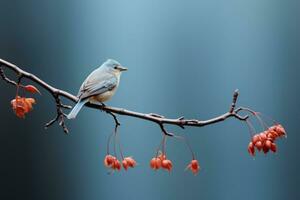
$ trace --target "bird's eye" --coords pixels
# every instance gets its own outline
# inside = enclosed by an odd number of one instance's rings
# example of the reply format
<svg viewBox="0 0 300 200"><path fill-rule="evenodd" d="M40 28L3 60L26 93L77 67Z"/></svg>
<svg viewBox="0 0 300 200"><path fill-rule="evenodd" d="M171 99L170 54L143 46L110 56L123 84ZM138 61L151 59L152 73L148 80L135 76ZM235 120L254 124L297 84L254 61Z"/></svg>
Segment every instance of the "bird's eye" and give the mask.
<svg viewBox="0 0 300 200"><path fill-rule="evenodd" d="M114 69L118 69L118 66L115 66Z"/></svg>

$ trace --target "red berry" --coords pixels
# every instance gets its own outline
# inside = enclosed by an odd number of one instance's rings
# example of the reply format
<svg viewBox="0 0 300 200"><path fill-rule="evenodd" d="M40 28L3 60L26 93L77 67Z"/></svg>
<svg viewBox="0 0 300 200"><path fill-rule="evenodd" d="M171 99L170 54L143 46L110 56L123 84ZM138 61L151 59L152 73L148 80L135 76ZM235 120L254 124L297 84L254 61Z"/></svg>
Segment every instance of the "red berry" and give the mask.
<svg viewBox="0 0 300 200"><path fill-rule="evenodd" d="M117 158L111 155L106 155L105 159L104 160L104 164L106 167L110 167L116 159Z"/></svg>
<svg viewBox="0 0 300 200"><path fill-rule="evenodd" d="M266 140L265 144L263 145L267 147L265 148L271 149L272 142L270 140Z"/></svg>
<svg viewBox="0 0 300 200"><path fill-rule="evenodd" d="M256 144L256 142L260 141L260 136L257 134L253 136L252 140L253 144Z"/></svg>
<svg viewBox="0 0 300 200"><path fill-rule="evenodd" d="M128 162L124 159L122 162L123 167L127 172L128 166L129 168Z"/></svg>
<svg viewBox="0 0 300 200"><path fill-rule="evenodd" d="M120 161L116 159L113 163L112 165L112 169L120 171L121 169L121 165Z"/></svg>
<svg viewBox="0 0 300 200"><path fill-rule="evenodd" d="M272 136L273 138L277 138L279 136L277 132L273 130L269 131L269 132Z"/></svg>
<svg viewBox="0 0 300 200"><path fill-rule="evenodd" d="M123 159L127 161L125 162L127 162L129 167L134 168L136 165L136 161L131 157L126 157Z"/></svg>
<svg viewBox="0 0 300 200"><path fill-rule="evenodd" d="M248 146L248 151L251 156L255 156L255 151L254 146L252 142L250 142Z"/></svg>
<svg viewBox="0 0 300 200"><path fill-rule="evenodd" d="M197 160L196 161L195 159L191 161L189 165L188 165L186 169L190 169L191 170L193 174L197 174L199 172L200 168L200 166Z"/></svg>
<svg viewBox="0 0 300 200"><path fill-rule="evenodd" d="M272 143L271 146L271 151L273 151L275 153L277 151L277 147L275 143Z"/></svg>
<svg viewBox="0 0 300 200"><path fill-rule="evenodd" d="M161 163L162 161L158 158L155 157L151 159L150 163L150 167L155 170L159 169L161 167Z"/></svg>
<svg viewBox="0 0 300 200"><path fill-rule="evenodd" d="M255 147L259 150L257 151L261 151L261 150L263 146L262 142L260 141L258 141L255 145Z"/></svg>
<svg viewBox="0 0 300 200"><path fill-rule="evenodd" d="M277 126L276 124L276 130L275 131L279 134L277 135L282 136L286 135L286 132L282 125L278 124Z"/></svg>
<svg viewBox="0 0 300 200"><path fill-rule="evenodd" d="M266 132L264 132L260 133L261 142L262 141L268 140L267 139Z"/></svg>
<svg viewBox="0 0 300 200"><path fill-rule="evenodd" d="M263 148L263 152L266 154L269 150L270 148L265 144L267 143L264 143Z"/></svg>
<svg viewBox="0 0 300 200"><path fill-rule="evenodd" d="M162 168L163 168L169 171L169 173L172 169L172 162L169 160L166 159L162 161L162 166L161 164Z"/></svg>

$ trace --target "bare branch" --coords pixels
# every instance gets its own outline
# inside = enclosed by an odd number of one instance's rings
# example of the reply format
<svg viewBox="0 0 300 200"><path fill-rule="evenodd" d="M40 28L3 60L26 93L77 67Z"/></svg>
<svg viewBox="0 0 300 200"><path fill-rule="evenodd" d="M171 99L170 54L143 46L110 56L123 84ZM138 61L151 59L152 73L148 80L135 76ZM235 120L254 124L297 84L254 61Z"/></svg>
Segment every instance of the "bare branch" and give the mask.
<svg viewBox="0 0 300 200"><path fill-rule="evenodd" d="M124 115L137 118L157 123L165 135L172 136L173 134L166 131L164 127L165 124L175 125L184 128L185 126L200 127L204 126L209 125L223 121L229 118L235 118L239 120L244 121L249 117L248 115L242 116L237 113L242 110L246 111L251 109L245 108L235 108L238 96L238 90L236 90L233 95L232 103L229 111L221 115L211 119L206 120L188 119L183 118L185 117L180 117L173 119L164 117L163 115L151 113L147 114L128 110L121 108L111 107L95 104L87 103L86 106L91 108L98 109L104 111L113 116L117 128L120 124L117 119L116 114L120 115ZM60 97L64 97L76 103L79 99L77 97L63 90L58 89L48 84L41 79L34 75L23 70L15 65L4 60L0 59L0 75L3 80L12 85L16 85L16 82L11 80L6 77L2 68L8 68L16 72L19 77L26 78L34 82L48 91L54 98L56 102L57 112L57 116L52 120L46 124L46 128L50 126L55 123L53 122L59 121L59 123L63 128L64 132L67 133L68 131L65 124L65 115L62 110L62 108L71 108L63 104L62 103Z"/></svg>
<svg viewBox="0 0 300 200"><path fill-rule="evenodd" d="M69 132L65 124L65 119L66 115L67 114L63 113L62 108L70 108L70 106L64 105L61 103L61 100L59 96L58 95L54 95L54 96L56 103L56 110L57 112L56 117L47 123L45 125L46 130L48 127L52 125L57 121L61 127L62 127L64 132L67 134L69 133Z"/></svg>
<svg viewBox="0 0 300 200"><path fill-rule="evenodd" d="M117 116L113 113L109 111L105 111L112 116L114 120L115 124L115 133L117 130L118 126L120 126L121 125L117 118Z"/></svg>
<svg viewBox="0 0 300 200"><path fill-rule="evenodd" d="M17 85L17 83L16 82L11 80L7 77L6 76L4 73L3 69L1 67L0 69L0 75L2 79L8 83L13 85Z"/></svg>
<svg viewBox="0 0 300 200"><path fill-rule="evenodd" d="M229 112L232 113L234 111L236 104L239 93L238 94L238 90L237 88L234 92L233 97L232 104Z"/></svg>

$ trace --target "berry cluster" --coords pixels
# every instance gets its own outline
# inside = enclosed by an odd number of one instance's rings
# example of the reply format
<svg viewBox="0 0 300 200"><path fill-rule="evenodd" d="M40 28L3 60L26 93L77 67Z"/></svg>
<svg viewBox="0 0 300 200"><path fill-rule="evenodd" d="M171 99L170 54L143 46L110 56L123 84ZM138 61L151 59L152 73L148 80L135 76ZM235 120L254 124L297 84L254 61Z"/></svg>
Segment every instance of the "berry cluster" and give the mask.
<svg viewBox="0 0 300 200"><path fill-rule="evenodd" d="M255 112L249 109L244 109L244 111L248 111L259 123L264 131L260 133L256 134L257 133L249 118L248 117L245 121L248 125L251 137L251 141L248 146L248 151L250 155L255 156L255 150L262 151L266 154L270 151L275 152L277 151L277 146L275 142L279 138L286 136L286 132L282 125L276 122L270 118L273 122L271 123L275 125L269 126L266 119L261 113ZM163 130L163 137L161 142L156 151L156 156L150 160L150 168L156 171L160 169L171 172L173 168L173 164L171 160L167 157L166 150L166 145L168 136L179 139L183 140L186 144L192 156L191 162L187 165L185 170L190 170L195 176L199 172L201 168L197 159L195 159L195 155L186 137L176 135L172 133L168 133L165 129L161 129ZM122 167L126 170L129 168L134 168L136 165L136 161L131 157L126 157L124 158L120 143L118 139L118 125L117 124L113 132L110 136L108 140L107 147L107 155L104 160L104 165L109 168L113 171L120 171ZM114 146L113 145L114 154L109 153L110 148L109 147L112 141ZM121 161L117 159L117 147L120 152Z"/></svg>
<svg viewBox="0 0 300 200"><path fill-rule="evenodd" d="M173 165L171 160L167 159L166 155L162 153L159 154L159 155L151 159L150 163L150 167L155 170L157 170L161 168L166 170L170 172L172 169Z"/></svg>
<svg viewBox="0 0 300 200"><path fill-rule="evenodd" d="M130 168L134 168L136 165L136 161L131 157L125 157L122 162L123 167L126 171L130 166Z"/></svg>
<svg viewBox="0 0 300 200"><path fill-rule="evenodd" d="M25 118L25 115L31 111L32 111L33 107L33 103L34 105L36 102L34 98L32 98L20 97L18 93L19 93L19 88L21 88L28 92L33 93L40 93L38 89L32 85L25 85L27 86L19 85L18 83L16 91L16 96L12 101L11 99L11 104L12 108L15 113L17 117L21 118Z"/></svg>
<svg viewBox="0 0 300 200"><path fill-rule="evenodd" d="M120 171L121 169L121 162L114 156L110 155L106 155L105 159L104 160L104 165L107 167L113 169L111 170ZM136 165L136 161L131 157L125 157L122 161L122 165L125 170L127 170L129 167L134 168Z"/></svg>
<svg viewBox="0 0 300 200"><path fill-rule="evenodd" d="M122 167L127 171L129 167L130 168L134 168L137 164L135 160L131 157L124 157L120 142L118 138L118 126L120 125L118 121L116 121L116 125L114 130L109 137L107 143L107 154L104 159L104 165L108 168L112 170L111 172L116 171L120 171ZM110 153L110 145L111 141L113 143L113 147L114 153L112 156ZM118 144L119 154L120 152L121 162L117 157L117 146Z"/></svg>
<svg viewBox="0 0 300 200"><path fill-rule="evenodd" d="M269 150L270 150L275 153L277 151L277 147L275 143L276 139L281 137L286 136L286 132L282 125L280 124L275 124L263 132L258 134L256 134L252 137L252 141L249 143L248 147L248 151L250 155L255 156L255 148L259 151L263 150L263 151L265 154L269 152Z"/></svg>
<svg viewBox="0 0 300 200"><path fill-rule="evenodd" d="M11 105L13 110L15 113L17 117L21 118L25 118L25 114L26 114L32 110L33 108L33 106L31 105L35 104L35 99L31 98L27 98L18 96L16 96L16 98L11 101Z"/></svg>
<svg viewBox="0 0 300 200"><path fill-rule="evenodd" d="M160 152L161 153L157 156L151 159L150 163L150 167L154 170L157 170L161 168L166 170L170 172L172 169L173 165L171 160L167 159L166 155ZM189 169L191 170L193 174L197 174L199 171L200 170L200 166L197 160L193 159L188 165L186 168L186 170Z"/></svg>

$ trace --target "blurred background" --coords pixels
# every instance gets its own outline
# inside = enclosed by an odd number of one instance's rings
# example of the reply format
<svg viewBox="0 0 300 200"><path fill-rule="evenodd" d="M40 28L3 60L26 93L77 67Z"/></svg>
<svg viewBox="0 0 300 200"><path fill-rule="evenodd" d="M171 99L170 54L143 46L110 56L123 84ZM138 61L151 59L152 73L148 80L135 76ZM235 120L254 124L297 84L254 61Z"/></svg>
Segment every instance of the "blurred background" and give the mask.
<svg viewBox="0 0 300 200"><path fill-rule="evenodd" d="M231 102L233 92L237 87L240 91L238 105L247 106L273 117L284 125L289 134L287 140L278 140L278 153L265 155L259 154L254 159L246 153L250 138L246 124L233 119L207 127L182 129L168 126L168 130L188 137L202 168L197 177L183 170L192 158L184 143L175 139L167 140L167 152L174 165L172 173L151 171L149 161L154 155L162 135L156 124L133 118L121 116L120 136L125 155L133 155L139 164L135 169L109 175L103 163L108 135L112 132L114 124L110 116L99 111L86 108L82 110L76 120L66 121L71 133L66 136L57 124L45 130L43 125L55 116L55 104L51 96L41 88L42 96L36 95L37 103L25 120L17 119L10 107L10 100L15 96L15 88L1 80L0 84L1 96L0 113L1 129L0 150L1 154L0 177L0 199L60 200L133 199L272 199L299 199L300 163L298 151L300 113L298 104L300 100L299 59L300 46L299 1L261 0L210 0L194 1L154 0L150 1L140 0L127 1L121 0L53 1L22 1L0 0L0 57L21 67L54 86L75 94L86 76L108 58L114 58L130 69L122 77L121 84L117 93L108 105L147 113L152 112L175 118L183 115L189 118L207 119L226 112ZM14 73L6 72L11 78L15 78ZM64 99L64 103L72 103Z"/></svg>

